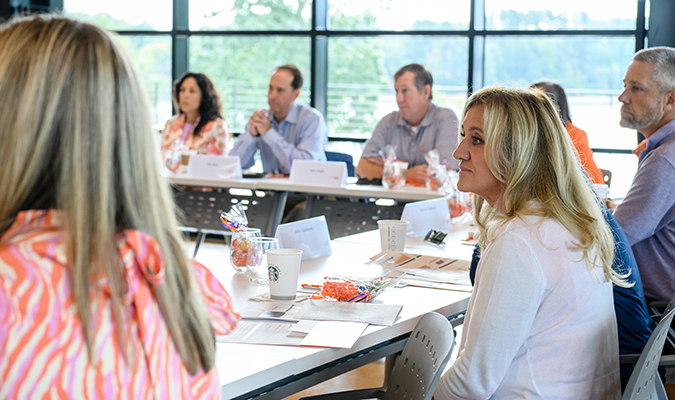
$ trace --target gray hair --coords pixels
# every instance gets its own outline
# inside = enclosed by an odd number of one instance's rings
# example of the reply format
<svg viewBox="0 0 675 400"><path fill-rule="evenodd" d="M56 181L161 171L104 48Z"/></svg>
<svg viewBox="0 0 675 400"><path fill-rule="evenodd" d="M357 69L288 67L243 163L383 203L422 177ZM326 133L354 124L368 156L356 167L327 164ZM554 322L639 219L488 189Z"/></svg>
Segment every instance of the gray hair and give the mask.
<svg viewBox="0 0 675 400"><path fill-rule="evenodd" d="M644 49L637 52L633 57L633 61L637 61L646 62L655 65L650 77L654 82L658 84L660 93L664 93L669 90L675 89L675 48L667 47L654 47L652 48Z"/></svg>
<svg viewBox="0 0 675 400"><path fill-rule="evenodd" d="M423 66L419 64L410 64L400 68L394 75L394 79L395 81L402 75L407 72L412 72L415 76L414 82L417 89L420 93L424 90L424 86L429 85L430 89L429 99L427 100L432 100L433 96L432 95L431 89L433 85L433 78L431 73Z"/></svg>

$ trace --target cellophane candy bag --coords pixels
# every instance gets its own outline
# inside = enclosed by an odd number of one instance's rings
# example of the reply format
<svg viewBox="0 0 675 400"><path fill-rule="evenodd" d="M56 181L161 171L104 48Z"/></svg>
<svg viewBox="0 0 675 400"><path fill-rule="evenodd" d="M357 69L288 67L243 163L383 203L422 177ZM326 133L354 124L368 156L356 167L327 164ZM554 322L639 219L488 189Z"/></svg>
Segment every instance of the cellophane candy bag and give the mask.
<svg viewBox="0 0 675 400"><path fill-rule="evenodd" d="M390 145L386 145L384 150L379 152L384 161L382 180L382 185L387 189L393 189L401 187L406 184L406 177L408 164L409 163L397 160L396 155L396 146Z"/></svg>
<svg viewBox="0 0 675 400"><path fill-rule="evenodd" d="M252 235L247 235L246 231L248 227L248 221L242 203L238 203L233 206L229 212L222 212L220 218L223 226L232 231L233 235L230 247L230 260L233 267L237 272L241 272L245 271L248 253L250 245L250 239Z"/></svg>
<svg viewBox="0 0 675 400"><path fill-rule="evenodd" d="M437 150L433 149L425 154L425 159L427 162L427 174L426 187L434 191L442 191L445 189L445 185L448 174L447 173L447 169L445 164L445 160L441 161L440 156Z"/></svg>
<svg viewBox="0 0 675 400"><path fill-rule="evenodd" d="M372 279L360 279L333 277L326 277L321 289L312 295L310 299L317 300L331 300L345 302L369 302L388 287L395 286L400 279L383 276Z"/></svg>
<svg viewBox="0 0 675 400"><path fill-rule="evenodd" d="M449 171L445 186L445 196L449 209L451 218L456 219L463 216L468 210L467 204L470 204L470 197L465 193L461 192L457 189L458 173L457 171Z"/></svg>

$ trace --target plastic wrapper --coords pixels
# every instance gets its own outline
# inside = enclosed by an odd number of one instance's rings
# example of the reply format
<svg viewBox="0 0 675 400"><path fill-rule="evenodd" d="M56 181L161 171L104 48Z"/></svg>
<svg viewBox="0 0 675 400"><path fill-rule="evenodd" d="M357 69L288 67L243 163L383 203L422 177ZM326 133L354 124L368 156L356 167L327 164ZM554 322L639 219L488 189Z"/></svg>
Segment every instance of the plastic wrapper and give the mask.
<svg viewBox="0 0 675 400"><path fill-rule="evenodd" d="M446 180L445 188L445 196L449 210L451 219L455 220L459 219L471 211L471 199L470 194L464 193L458 190L456 186L458 178L458 173L455 171L450 171Z"/></svg>
<svg viewBox="0 0 675 400"><path fill-rule="evenodd" d="M388 288L396 285L401 280L401 275L395 276L383 276L371 279L342 278L338 277L326 277L321 289L314 293L310 298L316 300L329 300L347 302L368 302Z"/></svg>
<svg viewBox="0 0 675 400"><path fill-rule="evenodd" d="M230 248L230 259L232 264L238 272L241 268L242 272L246 268L248 255L251 245L249 236L244 234L241 230L235 234L232 240Z"/></svg>
<svg viewBox="0 0 675 400"><path fill-rule="evenodd" d="M173 173L177 172L181 164L181 160L183 145L183 143L177 139L174 142L172 147L168 147L165 151L165 155L164 159L166 168Z"/></svg>
<svg viewBox="0 0 675 400"><path fill-rule="evenodd" d="M387 189L393 189L401 187L406 184L406 179L408 164L409 163L397 160L396 155L396 147L391 145L386 145L385 149L380 153L384 161L382 180L382 185Z"/></svg>
<svg viewBox="0 0 675 400"><path fill-rule="evenodd" d="M241 203L237 203L232 207L230 211L221 213L221 221L223 226L234 233L232 239L230 247L230 261L232 266L238 273L242 273L246 270L248 253L250 248L250 238L260 234L260 230L248 230L248 220L244 211L244 207Z"/></svg>
<svg viewBox="0 0 675 400"><path fill-rule="evenodd" d="M248 220L244 210L244 206L240 203L238 203L233 206L229 212L222 212L220 218L223 226L233 232L241 231L248 228Z"/></svg>
<svg viewBox="0 0 675 400"><path fill-rule="evenodd" d="M385 164L383 169L382 184L385 189L394 189L405 186L408 164L407 162L397 161Z"/></svg>
<svg viewBox="0 0 675 400"><path fill-rule="evenodd" d="M433 149L425 154L425 158L427 162L427 174L426 187L434 191L444 191L448 174L445 160L441 161L440 156L437 150Z"/></svg>

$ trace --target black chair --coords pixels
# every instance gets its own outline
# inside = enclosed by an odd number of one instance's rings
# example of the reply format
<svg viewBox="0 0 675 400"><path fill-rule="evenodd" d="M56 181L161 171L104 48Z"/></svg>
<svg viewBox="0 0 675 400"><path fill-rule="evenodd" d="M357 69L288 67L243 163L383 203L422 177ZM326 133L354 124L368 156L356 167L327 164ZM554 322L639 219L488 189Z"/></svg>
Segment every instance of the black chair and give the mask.
<svg viewBox="0 0 675 400"><path fill-rule="evenodd" d="M348 177L355 177L355 169L353 159L351 155L343 153L326 151L325 154L328 161L341 161L347 163L347 167Z"/></svg>
<svg viewBox="0 0 675 400"><path fill-rule="evenodd" d="M431 399L445 367L450 358L454 342L454 332L450 323L447 318L437 313L432 312L423 315L415 327L402 353L397 360L390 378L386 387L348 391L302 398L301 400L337 400L368 399L375 398L389 400L427 400Z"/></svg>

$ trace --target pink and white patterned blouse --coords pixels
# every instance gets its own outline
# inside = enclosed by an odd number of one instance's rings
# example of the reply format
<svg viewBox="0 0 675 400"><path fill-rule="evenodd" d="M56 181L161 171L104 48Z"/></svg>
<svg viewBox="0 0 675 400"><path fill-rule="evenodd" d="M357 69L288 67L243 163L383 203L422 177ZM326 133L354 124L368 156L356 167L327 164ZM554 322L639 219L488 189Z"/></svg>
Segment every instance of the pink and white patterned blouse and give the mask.
<svg viewBox="0 0 675 400"><path fill-rule="evenodd" d="M182 141L183 131L183 127L185 123L185 114L180 114L171 118L166 124L162 134L162 154L166 154L167 149L173 151L177 151L175 144L177 143L182 146L182 150L195 150L198 154L211 155L226 155L229 151L231 146L230 141L230 137L227 126L224 120L219 118L205 124L202 128L199 136L195 136L193 131L188 136L186 140ZM198 126L199 118L193 125Z"/></svg>
<svg viewBox="0 0 675 400"><path fill-rule="evenodd" d="M193 376L188 372L171 340L168 329L152 293L151 285L161 285L164 280L164 266L161 251L153 238L140 231L128 230L117 235L117 246L125 271L127 287L121 310L127 346L131 348L131 363L126 362L116 334L108 283L105 278L91 282L101 289L100 301L92 305L94 318L92 324L97 364L90 363L79 315L76 311L70 280L70 272L66 256L63 213L55 210L32 210L19 213L13 225L0 239L0 399L39 399L217 399L221 397L215 367L207 372L201 370ZM239 317L232 309L229 295L211 273L202 264L194 263L194 275L203 293L216 335L227 334L233 330Z"/></svg>

